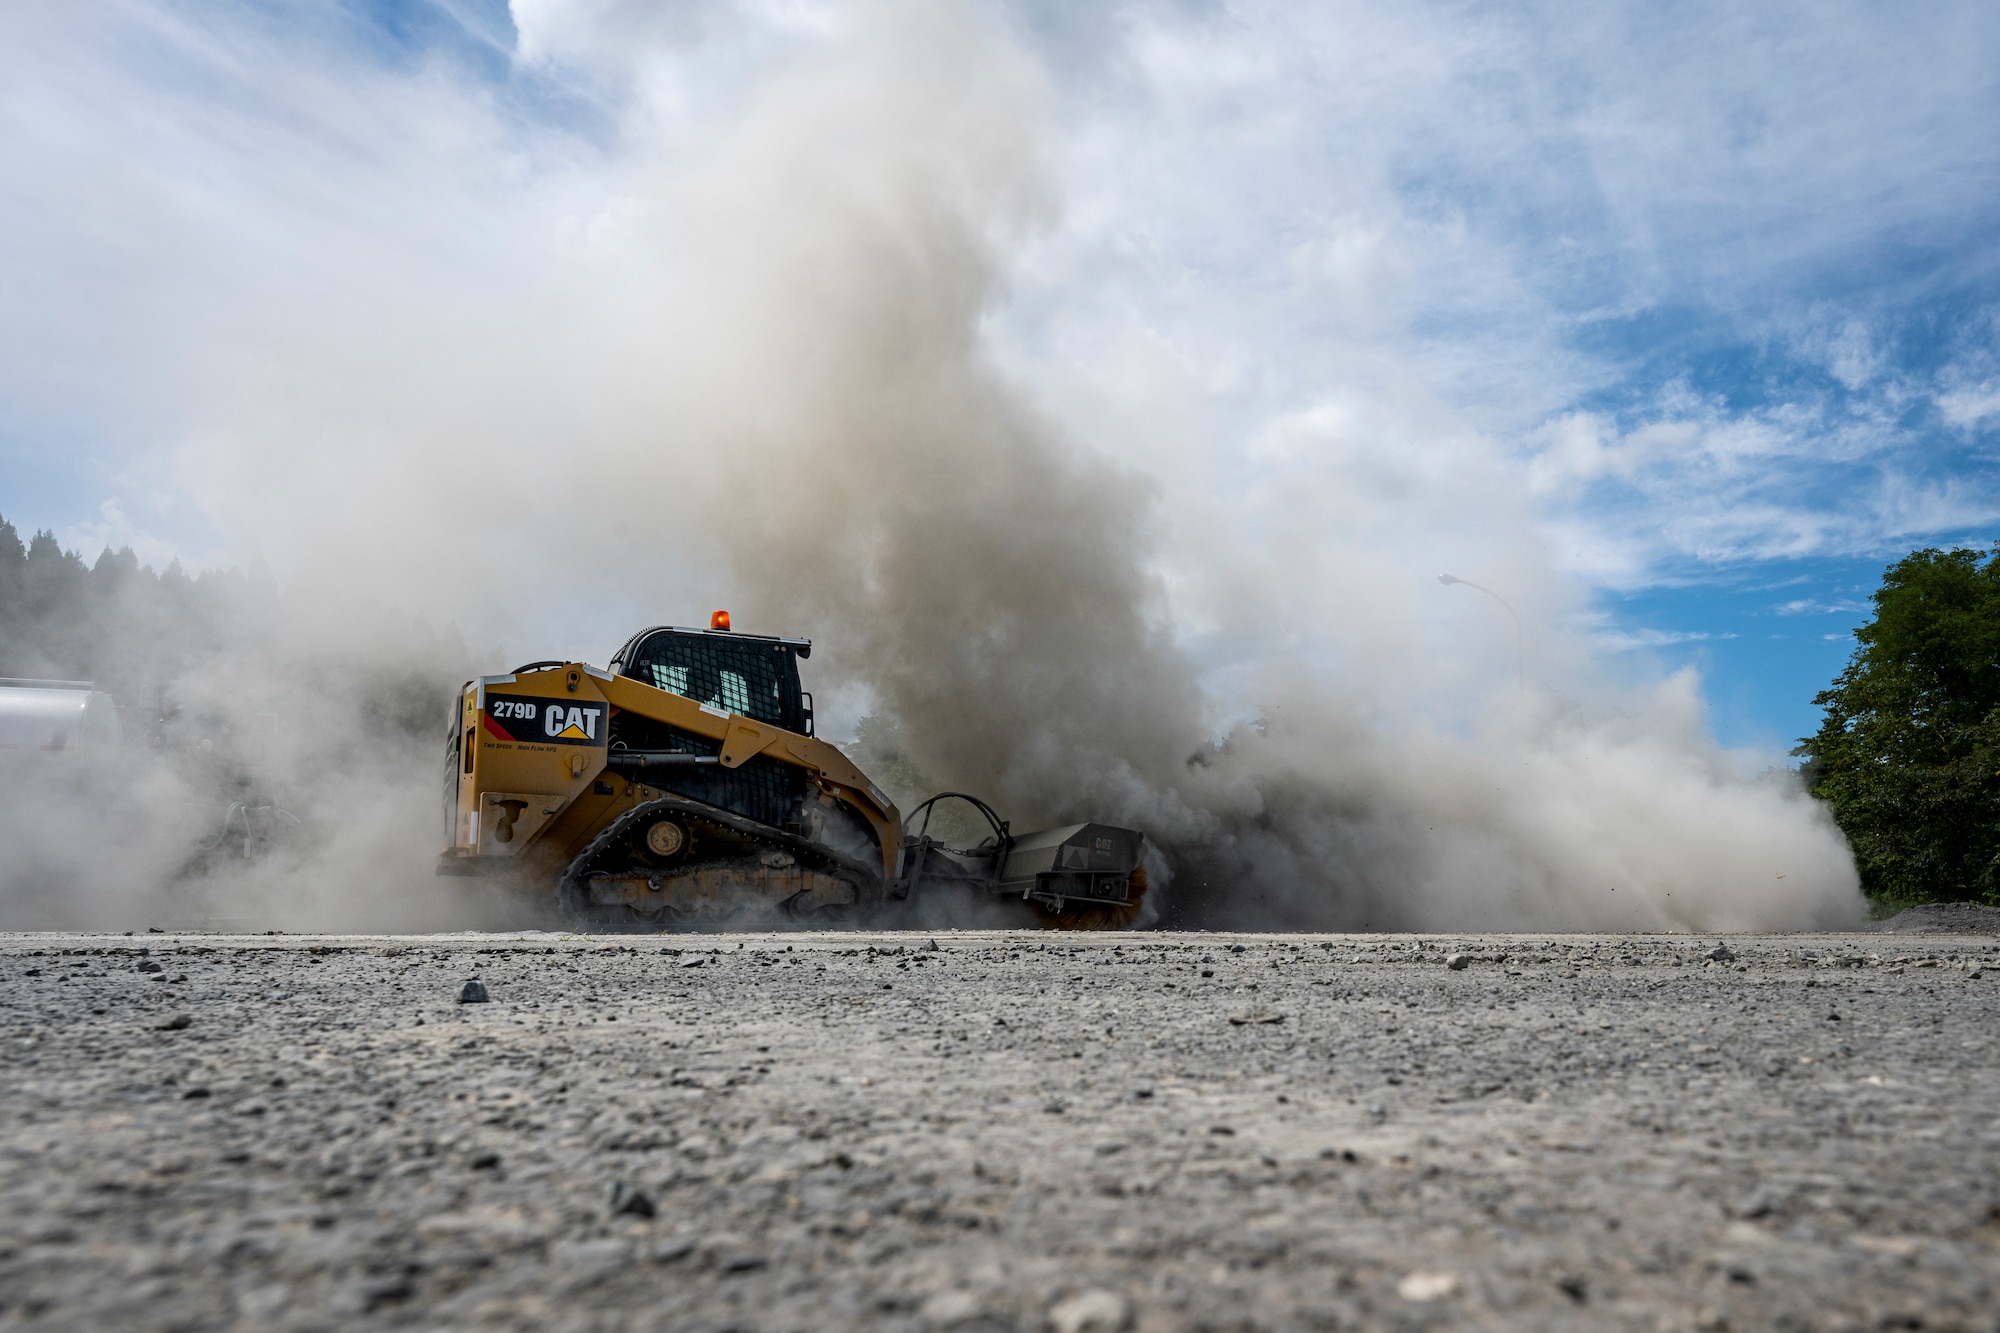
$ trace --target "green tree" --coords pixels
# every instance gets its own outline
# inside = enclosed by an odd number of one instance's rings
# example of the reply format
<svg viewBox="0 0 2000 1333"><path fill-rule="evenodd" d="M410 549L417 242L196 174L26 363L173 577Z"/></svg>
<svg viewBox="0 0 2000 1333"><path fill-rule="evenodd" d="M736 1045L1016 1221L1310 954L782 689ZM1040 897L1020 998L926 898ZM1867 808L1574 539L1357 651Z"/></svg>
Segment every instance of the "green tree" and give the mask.
<svg viewBox="0 0 2000 1333"><path fill-rule="evenodd" d="M1798 749L1813 795L1825 800L1852 845L1865 890L1874 898L1897 903L1967 899L2000 905L2000 550L1983 558L1977 551L1924 549L1890 565L1874 596L1875 618L1855 632L1860 645L1840 677L1813 701L1826 712L1820 729Z"/></svg>

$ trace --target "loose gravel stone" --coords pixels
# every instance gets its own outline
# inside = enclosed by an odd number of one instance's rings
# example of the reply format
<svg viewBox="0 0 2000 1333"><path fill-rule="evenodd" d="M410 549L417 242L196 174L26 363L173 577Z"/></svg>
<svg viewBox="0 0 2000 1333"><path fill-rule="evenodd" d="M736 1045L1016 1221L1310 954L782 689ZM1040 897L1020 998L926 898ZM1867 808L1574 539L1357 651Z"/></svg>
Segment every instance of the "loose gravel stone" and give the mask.
<svg viewBox="0 0 2000 1333"><path fill-rule="evenodd" d="M1908 909L1894 916L1872 924L1871 930L1893 934L1971 934L2000 935L2000 907L1960 902L1928 904Z"/></svg>
<svg viewBox="0 0 2000 1333"><path fill-rule="evenodd" d="M488 989L481 980L474 978L464 982L457 996L457 1003L464 1004L487 1003L491 1001Z"/></svg>
<svg viewBox="0 0 2000 1333"><path fill-rule="evenodd" d="M695 1252L698 1246L698 1237L690 1236L671 1238L656 1245L651 1250L648 1257L656 1264L671 1264L686 1258Z"/></svg>
<svg viewBox="0 0 2000 1333"><path fill-rule="evenodd" d="M627 1216L650 1219L658 1214L653 1200L645 1193L621 1181L614 1184L611 1194L610 1211L615 1216Z"/></svg>
<svg viewBox="0 0 2000 1333"><path fill-rule="evenodd" d="M981 1303L974 1294L961 1290L949 1290L935 1293L925 1299L919 1310L919 1316L934 1327L950 1329L978 1319L982 1313Z"/></svg>
<svg viewBox="0 0 2000 1333"><path fill-rule="evenodd" d="M1407 1301L1425 1303L1442 1299L1457 1294L1461 1284L1455 1273L1421 1272L1408 1273L1397 1285L1397 1294Z"/></svg>
<svg viewBox="0 0 2000 1333"><path fill-rule="evenodd" d="M1089 1289L1070 1296L1054 1304L1048 1312L1048 1322L1054 1333L1119 1333L1131 1325L1131 1313L1128 1301L1115 1293L1100 1289Z"/></svg>
<svg viewBox="0 0 2000 1333"><path fill-rule="evenodd" d="M69 1329L396 1327L507 1330L1052 1328L1063 1302L1097 1291L1123 1302L1122 1325L1149 1330L1331 1328L1994 1328L2000 1293L2000 986L1965 979L2000 965L2000 937L1893 934L1729 938L1729 965L1702 966L1715 941L1684 938L960 934L802 934L624 941L535 934L381 938L169 936L151 954L180 985L170 1011L127 970L122 938L0 935L0 1324ZM474 969L493 992L486 1004L438 1004ZM1436 965L1453 954L1494 962L1474 973ZM653 1210L615 1211L614 1181ZM1287 1021L1228 1023L1260 1009Z"/></svg>

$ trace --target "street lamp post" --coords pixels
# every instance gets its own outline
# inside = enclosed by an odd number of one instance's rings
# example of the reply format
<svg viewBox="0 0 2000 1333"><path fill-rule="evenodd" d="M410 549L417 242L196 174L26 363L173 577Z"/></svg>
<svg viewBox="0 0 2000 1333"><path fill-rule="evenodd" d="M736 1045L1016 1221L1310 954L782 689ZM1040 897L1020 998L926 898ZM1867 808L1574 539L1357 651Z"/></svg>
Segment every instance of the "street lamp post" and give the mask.
<svg viewBox="0 0 2000 1333"><path fill-rule="evenodd" d="M1437 579L1444 586L1461 585L1471 587L1493 598L1501 604L1513 621L1516 630L1517 646L1517 688L1525 692L1525 638L1523 626L1519 616L1507 599L1491 589L1477 583L1448 574L1440 574Z"/></svg>

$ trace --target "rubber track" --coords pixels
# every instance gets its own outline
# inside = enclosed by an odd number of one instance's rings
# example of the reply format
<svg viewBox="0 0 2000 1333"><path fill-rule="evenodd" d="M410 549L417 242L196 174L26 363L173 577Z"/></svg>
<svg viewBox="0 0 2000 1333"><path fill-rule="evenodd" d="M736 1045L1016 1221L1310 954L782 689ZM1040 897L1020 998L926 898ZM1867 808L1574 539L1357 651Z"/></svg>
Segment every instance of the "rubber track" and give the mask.
<svg viewBox="0 0 2000 1333"><path fill-rule="evenodd" d="M620 838L638 824L661 812L677 813L719 824L767 845L825 862L860 877L864 898L869 884L879 888L884 882L880 871L861 861L804 838L778 830L705 803L679 797L661 797L634 807L608 825L569 863L558 883L558 903L565 916L585 930L605 930L647 933L656 928L594 919L586 909L583 878Z"/></svg>

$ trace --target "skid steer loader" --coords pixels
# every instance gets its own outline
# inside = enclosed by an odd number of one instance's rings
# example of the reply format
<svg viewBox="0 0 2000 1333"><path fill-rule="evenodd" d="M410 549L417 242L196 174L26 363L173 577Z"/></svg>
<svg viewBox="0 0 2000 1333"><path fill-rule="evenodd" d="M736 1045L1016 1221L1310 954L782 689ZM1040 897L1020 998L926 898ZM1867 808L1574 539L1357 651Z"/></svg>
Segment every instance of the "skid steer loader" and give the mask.
<svg viewBox="0 0 2000 1333"><path fill-rule="evenodd" d="M810 640L732 632L726 612L716 612L708 630L661 625L633 635L602 670L582 662L542 661L466 683L454 705L444 786L445 842L439 874L509 874L551 888L563 913L581 929L644 933L724 925L837 925L876 919L889 903L958 892L1017 901L1044 926L1086 929L1122 928L1139 917L1146 888L1142 834L1092 822L1018 836L982 800L944 792L917 807L923 822L911 833L890 798L835 747L813 736L812 696L801 688L798 663L810 656ZM947 798L972 804L991 831L974 847L954 847L928 834L933 810Z"/></svg>

